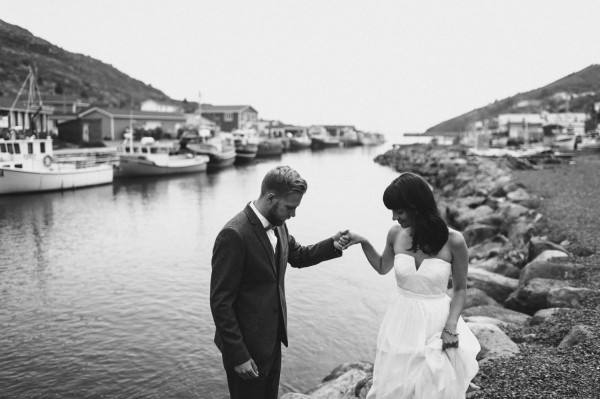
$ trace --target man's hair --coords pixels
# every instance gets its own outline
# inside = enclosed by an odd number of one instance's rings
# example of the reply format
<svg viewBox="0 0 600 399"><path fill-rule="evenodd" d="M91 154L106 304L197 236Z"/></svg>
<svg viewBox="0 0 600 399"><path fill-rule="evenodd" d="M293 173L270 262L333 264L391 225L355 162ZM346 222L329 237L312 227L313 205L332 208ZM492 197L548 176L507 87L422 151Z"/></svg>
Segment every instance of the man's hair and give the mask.
<svg viewBox="0 0 600 399"><path fill-rule="evenodd" d="M261 196L267 195L269 192L273 192L277 195L285 195L293 193L297 193L304 194L307 190L307 182L301 177L297 171L288 166L279 166L270 170L265 176L262 182L261 189Z"/></svg>

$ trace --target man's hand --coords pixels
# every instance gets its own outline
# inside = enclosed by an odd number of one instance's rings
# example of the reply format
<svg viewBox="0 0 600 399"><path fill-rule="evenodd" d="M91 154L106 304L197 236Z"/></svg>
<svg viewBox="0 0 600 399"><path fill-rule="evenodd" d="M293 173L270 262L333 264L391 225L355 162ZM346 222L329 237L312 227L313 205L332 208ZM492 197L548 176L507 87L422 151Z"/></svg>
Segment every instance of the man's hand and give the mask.
<svg viewBox="0 0 600 399"><path fill-rule="evenodd" d="M258 378L259 374L258 373L258 368L252 358L246 362L240 365L234 367L234 370L239 377L243 379L248 380Z"/></svg>
<svg viewBox="0 0 600 399"><path fill-rule="evenodd" d="M360 235L355 232L350 231L346 231L340 238L339 242L342 247L343 250L347 249L348 247L356 244L365 242L368 241L364 237Z"/></svg>
<svg viewBox="0 0 600 399"><path fill-rule="evenodd" d="M336 250L341 251L344 249L344 243L341 243L340 240L344 235L348 234L349 230L342 230L344 231L340 231L333 236L334 246Z"/></svg>

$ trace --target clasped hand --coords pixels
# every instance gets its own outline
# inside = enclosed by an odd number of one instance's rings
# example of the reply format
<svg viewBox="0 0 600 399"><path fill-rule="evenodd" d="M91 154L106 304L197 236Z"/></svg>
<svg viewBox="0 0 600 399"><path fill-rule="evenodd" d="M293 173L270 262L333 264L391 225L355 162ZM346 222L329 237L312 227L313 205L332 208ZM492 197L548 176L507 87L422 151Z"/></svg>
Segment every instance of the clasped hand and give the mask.
<svg viewBox="0 0 600 399"><path fill-rule="evenodd" d="M348 230L338 232L334 238L334 244L336 248L340 250L344 250L353 245L361 242L365 239L358 234L349 230Z"/></svg>

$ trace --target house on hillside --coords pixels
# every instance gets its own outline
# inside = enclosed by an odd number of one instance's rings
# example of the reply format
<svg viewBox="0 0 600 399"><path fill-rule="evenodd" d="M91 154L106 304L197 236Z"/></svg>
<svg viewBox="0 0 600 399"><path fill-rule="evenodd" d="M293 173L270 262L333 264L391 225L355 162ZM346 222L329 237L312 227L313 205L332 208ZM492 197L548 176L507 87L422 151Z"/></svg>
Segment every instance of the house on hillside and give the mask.
<svg viewBox="0 0 600 399"><path fill-rule="evenodd" d="M22 134L29 135L33 133L46 133L50 131L51 125L49 121L49 117L54 111L53 107L44 105L40 106L38 105L28 109L26 102L18 102L13 106L14 100L9 100L0 98L0 137L9 137L9 135L20 135Z"/></svg>
<svg viewBox="0 0 600 399"><path fill-rule="evenodd" d="M258 111L249 105L221 105L201 104L201 116L210 120L218 126L221 131L228 132L238 129L246 129L257 128L258 118Z"/></svg>
<svg viewBox="0 0 600 399"><path fill-rule="evenodd" d="M108 140L121 140L125 132L131 124L135 128L147 130L161 130L163 135L168 135L174 139L177 135L178 130L185 126L186 119L184 113L164 112L155 112L127 109L103 108L95 106L78 113L77 118L62 123L58 125L59 136L62 140L75 143Z"/></svg>
<svg viewBox="0 0 600 399"><path fill-rule="evenodd" d="M171 101L170 102L164 101L157 101L152 99L141 102L140 109L142 111L153 112L176 113L183 113L184 111L183 106L181 102Z"/></svg>

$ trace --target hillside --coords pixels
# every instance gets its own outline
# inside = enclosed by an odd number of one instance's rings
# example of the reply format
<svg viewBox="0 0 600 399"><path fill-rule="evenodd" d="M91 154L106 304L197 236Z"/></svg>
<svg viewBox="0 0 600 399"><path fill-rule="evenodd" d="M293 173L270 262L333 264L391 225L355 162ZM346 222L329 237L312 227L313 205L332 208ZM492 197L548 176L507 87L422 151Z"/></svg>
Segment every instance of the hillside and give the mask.
<svg viewBox="0 0 600 399"><path fill-rule="evenodd" d="M536 113L544 110L550 112L589 112L592 103L600 100L600 65L594 64L578 72L573 73L543 87L523 93L519 93L513 96L474 110L438 124L428 129L425 133L462 132L473 122L491 118L504 113Z"/></svg>
<svg viewBox="0 0 600 399"><path fill-rule="evenodd" d="M150 99L166 101L170 99L167 95L149 85L130 77L109 65L86 55L69 52L42 39L35 36L28 31L0 20L0 102L9 102L14 99L27 75L29 65L33 65L37 68L38 83L43 96L63 95L67 97L79 97L90 102L99 103L114 107L128 107L133 99L133 104L139 104L141 100Z"/></svg>

